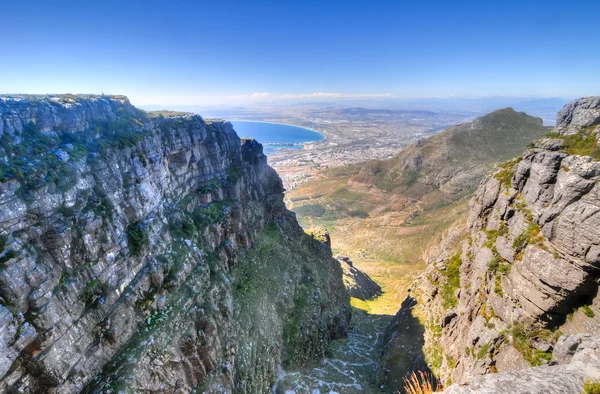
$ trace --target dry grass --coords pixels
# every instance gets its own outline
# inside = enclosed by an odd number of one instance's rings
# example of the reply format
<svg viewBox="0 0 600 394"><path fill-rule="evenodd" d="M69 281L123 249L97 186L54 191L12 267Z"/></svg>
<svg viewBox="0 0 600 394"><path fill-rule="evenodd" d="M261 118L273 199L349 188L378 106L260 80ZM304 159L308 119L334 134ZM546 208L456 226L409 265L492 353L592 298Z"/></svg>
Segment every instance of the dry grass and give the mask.
<svg viewBox="0 0 600 394"><path fill-rule="evenodd" d="M367 274L382 287L384 294L376 299L367 301L352 300L352 305L373 314L395 315L407 293L407 289L426 265L421 256L430 245L438 242L441 233L466 212L466 197L453 203L443 202L443 194L437 190L424 196L418 201L411 201L398 194L384 192L375 188L361 188L356 184L350 182L347 174L328 177L321 175L314 180L301 185L298 189L288 192L287 199L288 208L296 208L303 205L317 204L325 208L326 213L319 217L299 217L300 224L306 229L317 227L326 228L330 233L334 254L340 253L348 255L353 261L355 266ZM366 211L371 216L366 218L350 217L347 213L353 210Z"/></svg>
<svg viewBox="0 0 600 394"><path fill-rule="evenodd" d="M423 371L413 371L409 376L403 378L404 382L404 390L406 394L430 394L444 389L439 381L431 372Z"/></svg>

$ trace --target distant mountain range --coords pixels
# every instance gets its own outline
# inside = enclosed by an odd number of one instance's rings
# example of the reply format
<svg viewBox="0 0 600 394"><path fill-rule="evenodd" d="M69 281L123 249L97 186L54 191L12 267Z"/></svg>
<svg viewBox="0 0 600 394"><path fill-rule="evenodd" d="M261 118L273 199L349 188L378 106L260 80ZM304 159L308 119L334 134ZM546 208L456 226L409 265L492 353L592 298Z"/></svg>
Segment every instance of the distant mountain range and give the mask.
<svg viewBox="0 0 600 394"><path fill-rule="evenodd" d="M502 108L511 107L518 111L523 111L543 119L545 125L554 125L555 115L572 98L560 97L547 98L531 97L517 97L507 96L500 97L462 98L458 97L444 98L397 98L375 99L355 99L320 101L278 101L254 103L243 106L238 105L232 106L205 106L191 105L181 106L143 105L139 107L148 110L168 109L198 113L209 114L213 116L228 118L255 111L260 111L261 108L270 107L340 107L353 113L359 107L363 109L392 111L403 110L444 111L458 111L472 113L475 117Z"/></svg>
<svg viewBox="0 0 600 394"><path fill-rule="evenodd" d="M362 183L371 184L383 190L405 194L418 198L438 188L448 196L461 196L472 191L479 181L493 164L510 159L521 153L529 143L538 139L550 130L542 125L542 120L510 108L505 108L477 118L470 122L451 127L440 133L432 136L402 150L391 159L373 161L364 165L360 173L354 176L353 180Z"/></svg>

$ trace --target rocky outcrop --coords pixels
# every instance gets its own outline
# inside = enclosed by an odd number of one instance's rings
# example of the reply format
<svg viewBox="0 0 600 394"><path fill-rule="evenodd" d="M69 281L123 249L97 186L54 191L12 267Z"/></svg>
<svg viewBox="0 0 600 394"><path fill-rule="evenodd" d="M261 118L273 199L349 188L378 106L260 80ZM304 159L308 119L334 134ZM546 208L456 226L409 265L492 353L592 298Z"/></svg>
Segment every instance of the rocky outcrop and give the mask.
<svg viewBox="0 0 600 394"><path fill-rule="evenodd" d="M279 365L303 365L323 355L329 340L347 333L350 310L339 263L332 258L330 248L306 235L283 204L281 179L266 163L261 144L249 139L240 141L229 122L205 120L192 114L146 113L133 107L125 97L66 97L2 97L0 105L0 392L39 393L78 393L142 392L153 393L230 392L251 393L270 392Z"/></svg>
<svg viewBox="0 0 600 394"><path fill-rule="evenodd" d="M500 392L514 386L514 392L580 393L585 379L597 377L597 338L585 337L596 345L582 346L590 349L568 363L556 356L568 334L597 334L600 327L598 298L600 227L600 162L596 161L596 139L594 99L583 99L567 105L558 115L558 133L537 143L519 158L500 165L496 171L485 178L470 203L470 213L465 227L458 225L449 231L441 246L429 251L427 270L411 288L411 297L417 300L410 313L400 312L418 319L424 329L423 358L445 386L455 383L447 392ZM389 338L411 324L401 321L390 329ZM591 368L574 373L586 362ZM482 378L478 376L497 372L498 375ZM495 383L502 391L491 390ZM540 389L532 390L537 381ZM552 366L556 360L561 366Z"/></svg>
<svg viewBox="0 0 600 394"><path fill-rule="evenodd" d="M341 266L344 274L344 283L350 296L363 300L370 300L383 294L380 286L365 273L354 266L350 258L344 255L339 255L335 257Z"/></svg>
<svg viewBox="0 0 600 394"><path fill-rule="evenodd" d="M547 365L511 372L487 375L475 378L467 384L450 386L444 393L451 394L485 393L490 394L512 393L519 394L572 393L576 394L584 392L585 382L595 382L600 374L600 338L584 334L562 336L556 345L552 362Z"/></svg>
<svg viewBox="0 0 600 394"><path fill-rule="evenodd" d="M600 97L586 97L570 102L558 113L556 127L558 131L564 134L571 134L584 127L600 124Z"/></svg>

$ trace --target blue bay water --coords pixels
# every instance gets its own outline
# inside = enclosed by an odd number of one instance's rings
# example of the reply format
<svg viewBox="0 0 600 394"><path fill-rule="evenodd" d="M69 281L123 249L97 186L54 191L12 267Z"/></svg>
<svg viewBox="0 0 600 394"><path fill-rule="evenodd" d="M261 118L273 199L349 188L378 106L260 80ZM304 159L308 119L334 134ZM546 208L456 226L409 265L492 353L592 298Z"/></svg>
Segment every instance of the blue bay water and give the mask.
<svg viewBox="0 0 600 394"><path fill-rule="evenodd" d="M279 149L301 149L304 142L324 140L322 135L312 130L301 127L275 123L247 121L231 121L232 124L239 137L250 137L255 139L263 145L265 154L269 155L275 152Z"/></svg>

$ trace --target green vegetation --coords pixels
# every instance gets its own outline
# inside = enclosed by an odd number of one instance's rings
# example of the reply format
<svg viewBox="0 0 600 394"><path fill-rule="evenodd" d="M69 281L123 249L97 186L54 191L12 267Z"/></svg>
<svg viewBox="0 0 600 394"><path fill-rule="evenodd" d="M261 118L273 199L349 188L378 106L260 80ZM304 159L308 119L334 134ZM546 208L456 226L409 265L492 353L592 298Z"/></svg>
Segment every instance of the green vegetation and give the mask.
<svg viewBox="0 0 600 394"><path fill-rule="evenodd" d="M127 113L121 107L117 120L96 122L87 130L78 133L60 132L56 135L52 133L43 133L37 125L33 122L28 123L21 132L21 142L17 143L7 132L0 139L0 153L6 154L7 162L0 163L0 182L6 182L10 180L19 180L23 186L23 193L40 188L53 182L62 192L69 189L76 183L76 176L74 168L70 163L86 157L90 158L89 153L101 153L110 148L121 148L134 145L150 133L143 130L143 125L147 118L143 111L136 110L132 113ZM79 100L78 96L74 96L65 100Z"/></svg>
<svg viewBox="0 0 600 394"><path fill-rule="evenodd" d="M500 183L504 188L508 188L512 187L512 179L514 175L514 167L523 159L520 157L515 159L508 161L498 165L499 170L494 176Z"/></svg>
<svg viewBox="0 0 600 394"><path fill-rule="evenodd" d="M192 214L192 219L197 229L202 229L210 225L215 225L220 224L229 216L230 212L229 206L232 202L229 200L224 200L209 204L198 209Z"/></svg>
<svg viewBox="0 0 600 394"><path fill-rule="evenodd" d="M581 307L582 310L585 315L586 316L590 318L594 318L595 317L595 313L594 312L590 307L589 305L585 305Z"/></svg>
<svg viewBox="0 0 600 394"><path fill-rule="evenodd" d="M460 257L460 252L458 252L450 258L447 263L446 269L440 272L446 279L441 288L441 294L443 301L443 305L446 309L455 307L458 303L458 300L455 294L456 290L460 287L460 268L462 264L462 260Z"/></svg>
<svg viewBox="0 0 600 394"><path fill-rule="evenodd" d="M146 230L142 223L138 222L130 224L127 228L127 233L128 243L131 254L135 256L139 256L144 247L149 243L148 235Z"/></svg>
<svg viewBox="0 0 600 394"><path fill-rule="evenodd" d="M193 115L193 113L176 111L166 110L156 110L154 111L147 111L146 114L149 118L163 118L182 117L190 115Z"/></svg>
<svg viewBox="0 0 600 394"><path fill-rule="evenodd" d="M106 288L98 279L94 279L86 284L83 291L83 298L85 305L87 309L92 309L96 308L104 303Z"/></svg>
<svg viewBox="0 0 600 394"><path fill-rule="evenodd" d="M0 268L3 268L6 263L10 260L18 256L19 253L16 251L11 249L11 250L6 251L6 252L3 257L2 255L0 258Z"/></svg>
<svg viewBox="0 0 600 394"><path fill-rule="evenodd" d="M600 148L597 144L597 137L596 126L590 126L581 129L577 133L569 135L563 135L553 132L546 135L549 138L553 138L562 140L564 144L560 151L572 155L589 156L596 160L600 160Z"/></svg>
<svg viewBox="0 0 600 394"><path fill-rule="evenodd" d="M539 243L543 240L543 236L541 232L541 228L537 224L532 221L530 221L526 230L515 238L513 242L513 247L517 252L521 252L525 249L527 245Z"/></svg>
<svg viewBox="0 0 600 394"><path fill-rule="evenodd" d="M503 221L502 221L498 230L489 230L485 231L486 237L487 237L486 242L482 245L485 247L490 248L488 249L493 249L496 241L499 236L506 236L508 233L508 225L507 227Z"/></svg>
<svg viewBox="0 0 600 394"><path fill-rule="evenodd" d="M283 331L284 342L286 349L286 356L283 364L288 365L299 363L303 363L307 361L306 359L299 359L302 352L297 351L303 347L304 336L302 333L302 317L305 313L305 309L309 306L310 299L314 290L313 286L309 284L310 285L301 287L294 299L294 308L291 313L285 321Z"/></svg>
<svg viewBox="0 0 600 394"><path fill-rule="evenodd" d="M86 206L83 210L87 211L91 210L97 215L112 222L113 218L114 205L110 199L102 192L95 186L93 190L94 193L89 196Z"/></svg>
<svg viewBox="0 0 600 394"><path fill-rule="evenodd" d="M545 352L535 349L530 344L530 340L538 338L553 344L560 337L561 333L560 331L552 331L534 326L527 326L523 324L514 324L510 330L510 334L512 338L512 344L532 366L537 366L545 364L552 359L552 352Z"/></svg>
<svg viewBox="0 0 600 394"><path fill-rule="evenodd" d="M504 294L502 286L502 275L498 273L495 275L494 282L494 292L500 296L500 297L504 297Z"/></svg>
<svg viewBox="0 0 600 394"><path fill-rule="evenodd" d="M8 236L5 234L1 234L0 237L0 254L3 253L6 246L8 242Z"/></svg>
<svg viewBox="0 0 600 394"><path fill-rule="evenodd" d="M489 350L489 343L487 343L481 347L477 353L476 357L477 359L481 359L485 358L488 354Z"/></svg>
<svg viewBox="0 0 600 394"><path fill-rule="evenodd" d="M222 186L221 181L219 178L214 178L206 182L197 189L198 194L207 194L221 187Z"/></svg>
<svg viewBox="0 0 600 394"><path fill-rule="evenodd" d="M600 394L600 383L597 381L586 380L584 383L584 394Z"/></svg>
<svg viewBox="0 0 600 394"><path fill-rule="evenodd" d="M510 272L511 268L511 264L498 255L497 252L496 252L488 264L488 269L495 272L502 274L507 274Z"/></svg>
<svg viewBox="0 0 600 394"><path fill-rule="evenodd" d="M317 217L321 217L325 213L325 209L321 205L317 204L309 204L305 205L302 205L294 208L291 210L299 216Z"/></svg>

